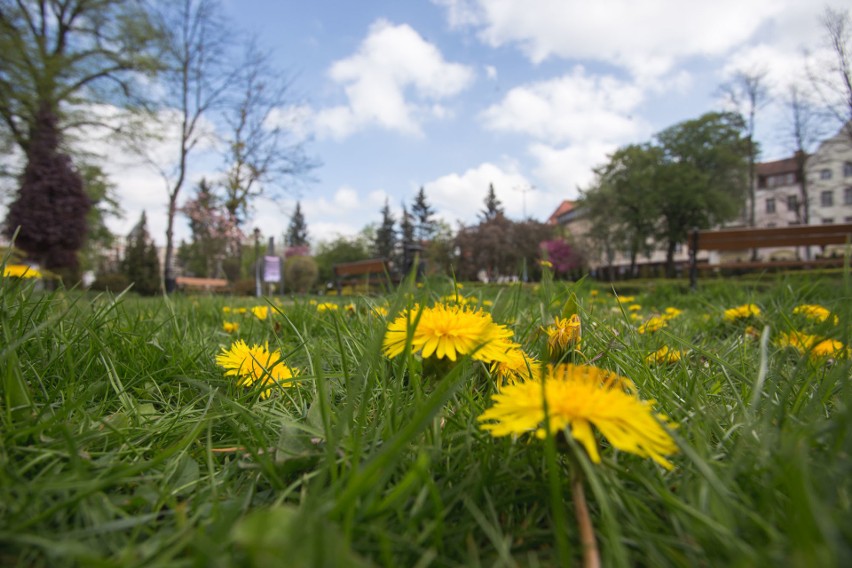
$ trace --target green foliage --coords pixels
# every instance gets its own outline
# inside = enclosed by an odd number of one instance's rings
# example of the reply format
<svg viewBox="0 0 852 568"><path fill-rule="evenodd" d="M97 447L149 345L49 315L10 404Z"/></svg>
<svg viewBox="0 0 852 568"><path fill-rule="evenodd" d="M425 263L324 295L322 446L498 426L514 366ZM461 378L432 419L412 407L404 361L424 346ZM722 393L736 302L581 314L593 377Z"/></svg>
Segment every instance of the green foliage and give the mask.
<svg viewBox="0 0 852 568"><path fill-rule="evenodd" d="M502 204L496 196L493 184L489 184L488 192L485 199L485 209L480 212L480 219L483 221L488 221L493 220L499 216L504 215L504 210Z"/></svg>
<svg viewBox="0 0 852 568"><path fill-rule="evenodd" d="M300 293L305 293L311 290L317 281L319 273L317 262L312 257L298 256L286 258L284 266L284 283L285 287L288 291Z"/></svg>
<svg viewBox="0 0 852 568"><path fill-rule="evenodd" d="M532 265L541 255L540 244L552 237L553 227L533 220L515 222L498 213L494 218L481 221L477 226L461 228L456 237L455 242L461 252L455 268L455 273L460 279L476 280L478 270L485 270L490 278L501 276L517 276L522 274L525 261L528 269L539 270Z"/></svg>
<svg viewBox="0 0 852 568"><path fill-rule="evenodd" d="M328 282L334 279L333 266L339 263L350 262L368 259L373 257L371 243L367 238L349 238L340 236L334 240L321 243L317 246L314 256L319 272L319 278L321 282Z"/></svg>
<svg viewBox="0 0 852 568"><path fill-rule="evenodd" d="M160 267L156 247L148 233L146 215L143 211L139 222L128 235L124 258L121 263L121 271L133 285L133 291L143 295L152 295L157 294L161 291L160 280Z"/></svg>

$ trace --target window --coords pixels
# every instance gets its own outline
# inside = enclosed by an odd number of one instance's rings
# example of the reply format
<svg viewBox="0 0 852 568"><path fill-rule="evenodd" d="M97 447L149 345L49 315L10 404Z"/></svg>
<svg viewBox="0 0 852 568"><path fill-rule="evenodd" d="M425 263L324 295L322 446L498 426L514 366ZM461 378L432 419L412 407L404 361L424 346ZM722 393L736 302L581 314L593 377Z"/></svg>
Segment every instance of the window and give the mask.
<svg viewBox="0 0 852 568"><path fill-rule="evenodd" d="M843 171L844 173L844 177L848 177L852 176L852 162L848 161L844 163Z"/></svg>
<svg viewBox="0 0 852 568"><path fill-rule="evenodd" d="M820 203L822 207L829 207L833 206L833 193L831 190L821 191L820 198Z"/></svg>
<svg viewBox="0 0 852 568"><path fill-rule="evenodd" d="M766 213L775 213L776 209L776 205L775 200L774 198L767 198L765 203L766 209Z"/></svg>
<svg viewBox="0 0 852 568"><path fill-rule="evenodd" d="M787 209L790 211L798 211L798 195L787 195Z"/></svg>
<svg viewBox="0 0 852 568"><path fill-rule="evenodd" d="M820 172L820 179L824 180L828 180L832 178L832 174L831 170L826 168L827 169L822 169Z"/></svg>
<svg viewBox="0 0 852 568"><path fill-rule="evenodd" d="M834 223L834 219L832 218L822 218L822 224L832 224Z"/></svg>
<svg viewBox="0 0 852 568"><path fill-rule="evenodd" d="M852 205L852 187L848 187L844 189L844 200L843 198L844 205Z"/></svg>

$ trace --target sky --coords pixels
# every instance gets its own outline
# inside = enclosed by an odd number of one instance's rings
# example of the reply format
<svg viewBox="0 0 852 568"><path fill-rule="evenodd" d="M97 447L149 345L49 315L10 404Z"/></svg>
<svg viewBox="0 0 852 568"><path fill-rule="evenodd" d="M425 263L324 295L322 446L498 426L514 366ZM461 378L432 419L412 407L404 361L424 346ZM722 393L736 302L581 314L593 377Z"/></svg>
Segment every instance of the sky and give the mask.
<svg viewBox="0 0 852 568"><path fill-rule="evenodd" d="M824 5L815 0L596 0L373 0L345 1L222 0L228 21L269 49L282 73L292 78L289 107L281 109L309 154L321 163L310 180L273 199L257 200L247 230L257 227L280 242L298 198L313 243L354 235L370 223L378 224L386 198L398 217L403 203L409 206L422 186L438 217L455 228L460 223L475 223L491 183L509 218L531 217L544 222L563 199L573 199L593 181L593 170L621 145L651 141L653 134L679 122L725 106L718 87L739 71L765 71L770 93L781 99L791 81L804 81L803 49L819 52L823 35L820 20ZM103 149L126 216L109 222L115 232L126 233L145 208L153 237L164 243L166 191L156 172L111 149ZM768 104L758 111L757 131L764 161L790 155L783 104ZM199 165L192 171L192 180L216 174ZM185 219L179 218L177 238L189 237ZM161 142L166 155L170 132L165 131ZM187 185L182 197L192 195L192 185Z"/></svg>

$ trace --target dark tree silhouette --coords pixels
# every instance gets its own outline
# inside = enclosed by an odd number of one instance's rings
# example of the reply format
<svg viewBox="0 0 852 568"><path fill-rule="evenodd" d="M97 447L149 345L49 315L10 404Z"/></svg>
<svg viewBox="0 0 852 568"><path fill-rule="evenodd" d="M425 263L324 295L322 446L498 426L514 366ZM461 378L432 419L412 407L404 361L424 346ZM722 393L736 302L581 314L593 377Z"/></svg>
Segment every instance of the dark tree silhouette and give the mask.
<svg viewBox="0 0 852 568"><path fill-rule="evenodd" d="M122 271L134 285L133 290L143 295L154 295L160 291L160 268L156 248L147 229L146 213L143 211L139 221L127 236L127 242L124 259L122 261Z"/></svg>
<svg viewBox="0 0 852 568"><path fill-rule="evenodd" d="M376 231L375 238L373 245L375 256L392 259L396 245L396 238L395 219L392 214L387 198L385 204L381 211L382 215L382 220L380 225Z"/></svg>
<svg viewBox="0 0 852 568"><path fill-rule="evenodd" d="M16 198L9 208L4 234L11 237L20 226L15 244L25 251L44 268L53 271L71 271L67 275L72 277L78 266L77 253L85 242L87 227L86 217L91 205L90 200L84 190L82 178L73 167L70 157L59 150L59 133L56 116L45 103L40 109L32 128L27 155L27 164L21 178L21 184Z"/></svg>
<svg viewBox="0 0 852 568"><path fill-rule="evenodd" d="M493 220L499 216L504 214L504 210L501 203L496 196L493 184L489 184L489 188L488 193L485 199L485 209L481 212L480 216L483 221L488 221Z"/></svg>
<svg viewBox="0 0 852 568"><path fill-rule="evenodd" d="M296 207L287 230L286 239L287 237L287 245L291 247L302 247L308 245L308 232L306 222L303 214L301 210L300 202L296 202Z"/></svg>
<svg viewBox="0 0 852 568"><path fill-rule="evenodd" d="M426 197L424 188L422 186L416 196L411 208L411 212L414 219L416 238L421 241L430 240L434 234L436 226L435 221L431 219L435 212L428 202Z"/></svg>

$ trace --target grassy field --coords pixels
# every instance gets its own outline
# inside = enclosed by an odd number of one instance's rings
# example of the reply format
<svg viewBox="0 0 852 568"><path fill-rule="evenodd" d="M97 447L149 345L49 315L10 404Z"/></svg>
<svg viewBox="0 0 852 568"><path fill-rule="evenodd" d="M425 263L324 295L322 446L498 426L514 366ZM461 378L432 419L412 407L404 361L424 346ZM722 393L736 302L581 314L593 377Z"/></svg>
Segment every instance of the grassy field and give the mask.
<svg viewBox="0 0 852 568"><path fill-rule="evenodd" d="M582 563L584 556L576 505L584 498L603 566L852 566L852 390L849 355L852 291L848 274L726 282L704 281L698 293L685 292L679 284L649 282L618 298L611 288L589 282L459 288L447 279L405 286L389 297L270 299L211 297L140 298L37 291L30 282L0 279L2 422L0 437L0 566L556 566ZM678 449L666 456L673 468L625 450L594 428L601 463L594 463L575 432L493 437L478 418L493 405L499 381L475 352L454 362L415 352L411 332L402 354L390 358L381 349L388 326L406 306L452 305L461 301L493 318L529 356L544 362L592 365L630 379L639 399L652 402ZM238 340L277 351L293 376L266 390L262 378L249 385L216 362ZM576 312L583 328L580 348L549 349L547 328ZM760 311L733 313L724 311L750 303ZM795 307L816 304L829 311L809 313ZM648 357L665 345L669 356Z"/></svg>

